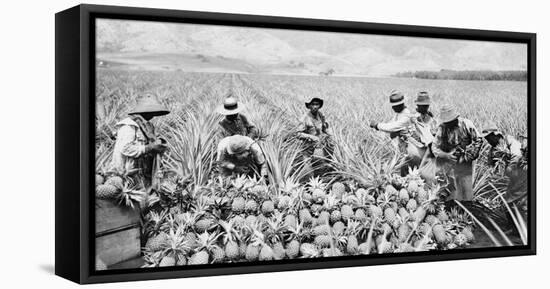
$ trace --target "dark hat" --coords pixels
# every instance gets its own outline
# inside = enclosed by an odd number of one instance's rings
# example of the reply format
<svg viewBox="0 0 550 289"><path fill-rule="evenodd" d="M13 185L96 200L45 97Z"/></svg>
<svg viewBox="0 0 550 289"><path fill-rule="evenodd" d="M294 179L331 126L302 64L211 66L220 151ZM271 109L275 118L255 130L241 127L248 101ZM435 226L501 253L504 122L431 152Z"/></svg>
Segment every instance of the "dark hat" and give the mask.
<svg viewBox="0 0 550 289"><path fill-rule="evenodd" d="M137 104L134 109L127 113L129 114L152 113L158 116L165 115L171 112L159 102L157 98L150 94L145 96L138 100Z"/></svg>
<svg viewBox="0 0 550 289"><path fill-rule="evenodd" d="M489 135L492 134L499 135L503 135L501 131L498 128L495 122L491 121L489 121L483 129L482 132L481 136L485 138Z"/></svg>
<svg viewBox="0 0 550 289"><path fill-rule="evenodd" d="M233 115L238 113L242 111L242 105L239 105L239 103L235 97L230 96L226 98L225 98L224 102L222 106L218 108L218 112L223 115Z"/></svg>
<svg viewBox="0 0 550 289"><path fill-rule="evenodd" d="M404 94L399 91L395 90L394 90L390 93L389 100L391 106L396 106L402 104L404 104L405 100Z"/></svg>
<svg viewBox="0 0 550 289"><path fill-rule="evenodd" d="M422 91L417 94L417 97L415 101L415 104L420 105L430 105L431 103L430 97L427 91Z"/></svg>
<svg viewBox="0 0 550 289"><path fill-rule="evenodd" d="M309 106L315 102L319 103L320 105L319 109L320 108L323 106L324 102L322 99L318 98L314 97L316 98L313 98L308 102L305 103L305 105L307 108L311 107Z"/></svg>

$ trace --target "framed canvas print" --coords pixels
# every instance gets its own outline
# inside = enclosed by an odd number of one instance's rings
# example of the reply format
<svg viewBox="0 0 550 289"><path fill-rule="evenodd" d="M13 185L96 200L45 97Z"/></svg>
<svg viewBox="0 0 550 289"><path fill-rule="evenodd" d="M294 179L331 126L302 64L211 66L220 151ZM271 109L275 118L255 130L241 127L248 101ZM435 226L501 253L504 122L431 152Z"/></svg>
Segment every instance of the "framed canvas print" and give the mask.
<svg viewBox="0 0 550 289"><path fill-rule="evenodd" d="M459 29L106 6L82 5L56 13L56 274L79 283L90 283L386 264L525 255L535 254L535 142L535 34L525 33Z"/></svg>

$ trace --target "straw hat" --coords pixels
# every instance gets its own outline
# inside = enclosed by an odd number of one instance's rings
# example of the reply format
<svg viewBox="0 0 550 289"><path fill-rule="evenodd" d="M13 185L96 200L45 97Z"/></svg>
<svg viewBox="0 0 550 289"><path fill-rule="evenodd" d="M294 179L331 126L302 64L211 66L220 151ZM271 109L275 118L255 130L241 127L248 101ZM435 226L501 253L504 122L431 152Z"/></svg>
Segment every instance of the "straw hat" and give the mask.
<svg viewBox="0 0 550 289"><path fill-rule="evenodd" d="M452 106L448 105L445 105L441 108L440 113L440 122L445 123L452 121L458 118L460 116L459 115Z"/></svg>
<svg viewBox="0 0 550 289"><path fill-rule="evenodd" d="M232 135L234 136L227 137L229 145L228 143L227 152L230 154L239 154L244 152L249 149L253 142L254 141L250 138L246 136L238 135Z"/></svg>
<svg viewBox="0 0 550 289"><path fill-rule="evenodd" d="M170 112L166 107L159 102L157 98L149 94L138 100L137 104L134 109L127 113L129 114L152 113L158 116L169 114Z"/></svg>
<svg viewBox="0 0 550 289"><path fill-rule="evenodd" d="M405 100L404 94L399 91L395 90L394 90L390 93L389 100L391 106L396 106L402 104L404 104Z"/></svg>
<svg viewBox="0 0 550 289"><path fill-rule="evenodd" d="M416 100L414 101L416 105L430 105L431 103L430 97L427 91L422 91L418 93L417 96Z"/></svg>
<svg viewBox="0 0 550 289"><path fill-rule="evenodd" d="M496 135L502 135L502 134L495 123L492 121L488 122L482 131L482 137L484 138L493 133Z"/></svg>
<svg viewBox="0 0 550 289"><path fill-rule="evenodd" d="M223 115L233 115L238 113L242 111L243 107L239 103L235 97L229 96L224 101L223 105L218 108L218 112Z"/></svg>
<svg viewBox="0 0 550 289"><path fill-rule="evenodd" d="M307 108L311 107L309 106L316 102L319 103L320 106L318 107L320 108L322 107L324 103L323 99L318 98L314 97L316 98L313 98L308 102L305 103L306 108Z"/></svg>

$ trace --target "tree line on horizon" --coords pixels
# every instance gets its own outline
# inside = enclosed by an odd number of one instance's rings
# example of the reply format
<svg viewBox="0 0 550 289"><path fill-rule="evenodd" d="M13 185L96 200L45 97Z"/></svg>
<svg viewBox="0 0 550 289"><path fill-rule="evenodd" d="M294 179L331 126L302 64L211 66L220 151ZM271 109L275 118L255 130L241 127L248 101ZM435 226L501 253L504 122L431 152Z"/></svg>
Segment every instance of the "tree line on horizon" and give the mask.
<svg viewBox="0 0 550 289"><path fill-rule="evenodd" d="M475 70L463 70L463 71L443 69L439 71L410 71L397 73L392 76L396 77L409 78L432 79L461 80L483 80L488 81L492 80L511 81L527 81L527 71L514 70L506 71Z"/></svg>

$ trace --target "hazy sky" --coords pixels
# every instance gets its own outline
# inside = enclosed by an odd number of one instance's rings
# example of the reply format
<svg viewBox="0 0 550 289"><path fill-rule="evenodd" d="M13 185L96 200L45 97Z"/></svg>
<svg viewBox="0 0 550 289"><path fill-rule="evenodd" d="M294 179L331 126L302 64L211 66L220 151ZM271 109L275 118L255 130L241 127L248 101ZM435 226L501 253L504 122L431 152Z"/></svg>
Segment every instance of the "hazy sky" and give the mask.
<svg viewBox="0 0 550 289"><path fill-rule="evenodd" d="M527 61L527 46L523 44L407 37L289 30L203 25L100 19L97 24L97 47L98 55L134 56L138 54L147 54L151 56L161 54L200 54L206 57L222 57L249 64L258 67L277 67L283 69L302 63L302 67L312 71L325 69L331 67L344 74L389 74L402 71L451 69L462 70L525 70Z"/></svg>

